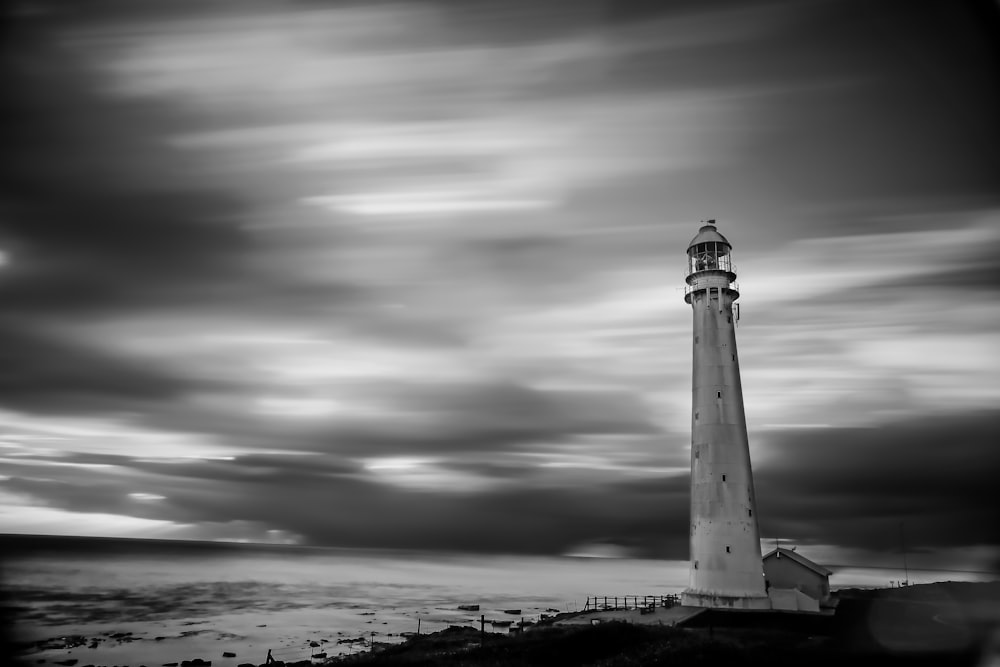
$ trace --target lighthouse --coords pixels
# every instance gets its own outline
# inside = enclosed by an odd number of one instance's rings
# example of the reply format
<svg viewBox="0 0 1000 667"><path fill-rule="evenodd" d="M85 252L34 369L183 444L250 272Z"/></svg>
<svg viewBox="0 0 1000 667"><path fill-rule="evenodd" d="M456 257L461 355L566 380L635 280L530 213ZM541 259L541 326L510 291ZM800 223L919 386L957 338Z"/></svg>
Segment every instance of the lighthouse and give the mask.
<svg viewBox="0 0 1000 667"><path fill-rule="evenodd" d="M739 296L729 241L716 229L714 220L710 220L699 231L687 248L688 257L685 299L693 308L693 357L689 587L682 593L682 604L690 606L745 609L769 609L770 605L764 582L753 480L735 334L735 322L739 314L733 304Z"/></svg>

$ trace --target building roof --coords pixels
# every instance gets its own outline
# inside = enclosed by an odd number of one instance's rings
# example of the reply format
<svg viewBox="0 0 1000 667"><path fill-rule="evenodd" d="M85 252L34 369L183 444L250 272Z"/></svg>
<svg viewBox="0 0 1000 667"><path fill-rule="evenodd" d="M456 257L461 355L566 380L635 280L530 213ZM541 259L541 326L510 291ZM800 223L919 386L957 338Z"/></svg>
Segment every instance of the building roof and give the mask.
<svg viewBox="0 0 1000 667"><path fill-rule="evenodd" d="M830 576L833 572L815 563L792 550L779 547L764 556L762 560L766 560L770 558L787 557L805 567L813 571L822 576Z"/></svg>
<svg viewBox="0 0 1000 667"><path fill-rule="evenodd" d="M732 244L720 233L716 229L714 225L714 220L710 224L705 225L700 228L699 232L692 240L689 244L688 249L698 244L708 242L719 242L724 243L732 247Z"/></svg>

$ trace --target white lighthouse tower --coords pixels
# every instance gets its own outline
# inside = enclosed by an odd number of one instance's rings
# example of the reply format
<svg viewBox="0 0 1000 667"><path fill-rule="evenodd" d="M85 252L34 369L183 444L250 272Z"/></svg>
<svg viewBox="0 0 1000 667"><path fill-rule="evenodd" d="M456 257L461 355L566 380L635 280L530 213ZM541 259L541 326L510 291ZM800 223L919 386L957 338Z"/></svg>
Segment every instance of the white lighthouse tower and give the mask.
<svg viewBox="0 0 1000 667"><path fill-rule="evenodd" d="M690 532L690 582L682 597L683 605L719 608L770 609L764 581L747 432L735 336L734 302L738 297L735 272L731 259L731 245L709 220L689 244L685 297L693 312L693 381Z"/></svg>

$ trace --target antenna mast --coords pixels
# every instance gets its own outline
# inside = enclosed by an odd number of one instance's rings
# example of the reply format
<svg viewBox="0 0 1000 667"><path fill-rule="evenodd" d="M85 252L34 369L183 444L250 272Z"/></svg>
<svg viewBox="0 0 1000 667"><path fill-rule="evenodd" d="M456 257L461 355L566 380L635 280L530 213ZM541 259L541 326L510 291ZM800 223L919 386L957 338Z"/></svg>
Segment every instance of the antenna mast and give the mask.
<svg viewBox="0 0 1000 667"><path fill-rule="evenodd" d="M900 538L905 577L903 583L904 586L909 585L908 569L904 529L904 522L900 520Z"/></svg>

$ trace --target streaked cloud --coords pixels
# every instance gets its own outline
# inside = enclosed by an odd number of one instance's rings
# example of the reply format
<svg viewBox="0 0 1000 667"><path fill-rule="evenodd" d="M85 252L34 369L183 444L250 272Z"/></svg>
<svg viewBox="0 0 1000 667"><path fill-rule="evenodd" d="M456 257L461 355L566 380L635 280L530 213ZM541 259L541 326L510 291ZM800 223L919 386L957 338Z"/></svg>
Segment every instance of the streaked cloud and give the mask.
<svg viewBox="0 0 1000 667"><path fill-rule="evenodd" d="M882 7L860 14L835 1L557 9L515 4L496 11L412 3L316 8L303 6L119 7L88 17L59 10L17 18L5 71L16 94L2 102L3 188L0 419L0 529L391 547L685 556L690 415L690 311L683 301L683 251L701 219L715 217L733 242L741 288L740 355L765 534L848 555L892 548L876 541L886 521L922 523L913 545L943 563L964 545L987 560L999 541L975 530L996 520L983 505L985 444L1000 393L998 356L991 353L997 310L996 79L974 52L984 34L959 6L942 22L926 7L898 18Z"/></svg>

